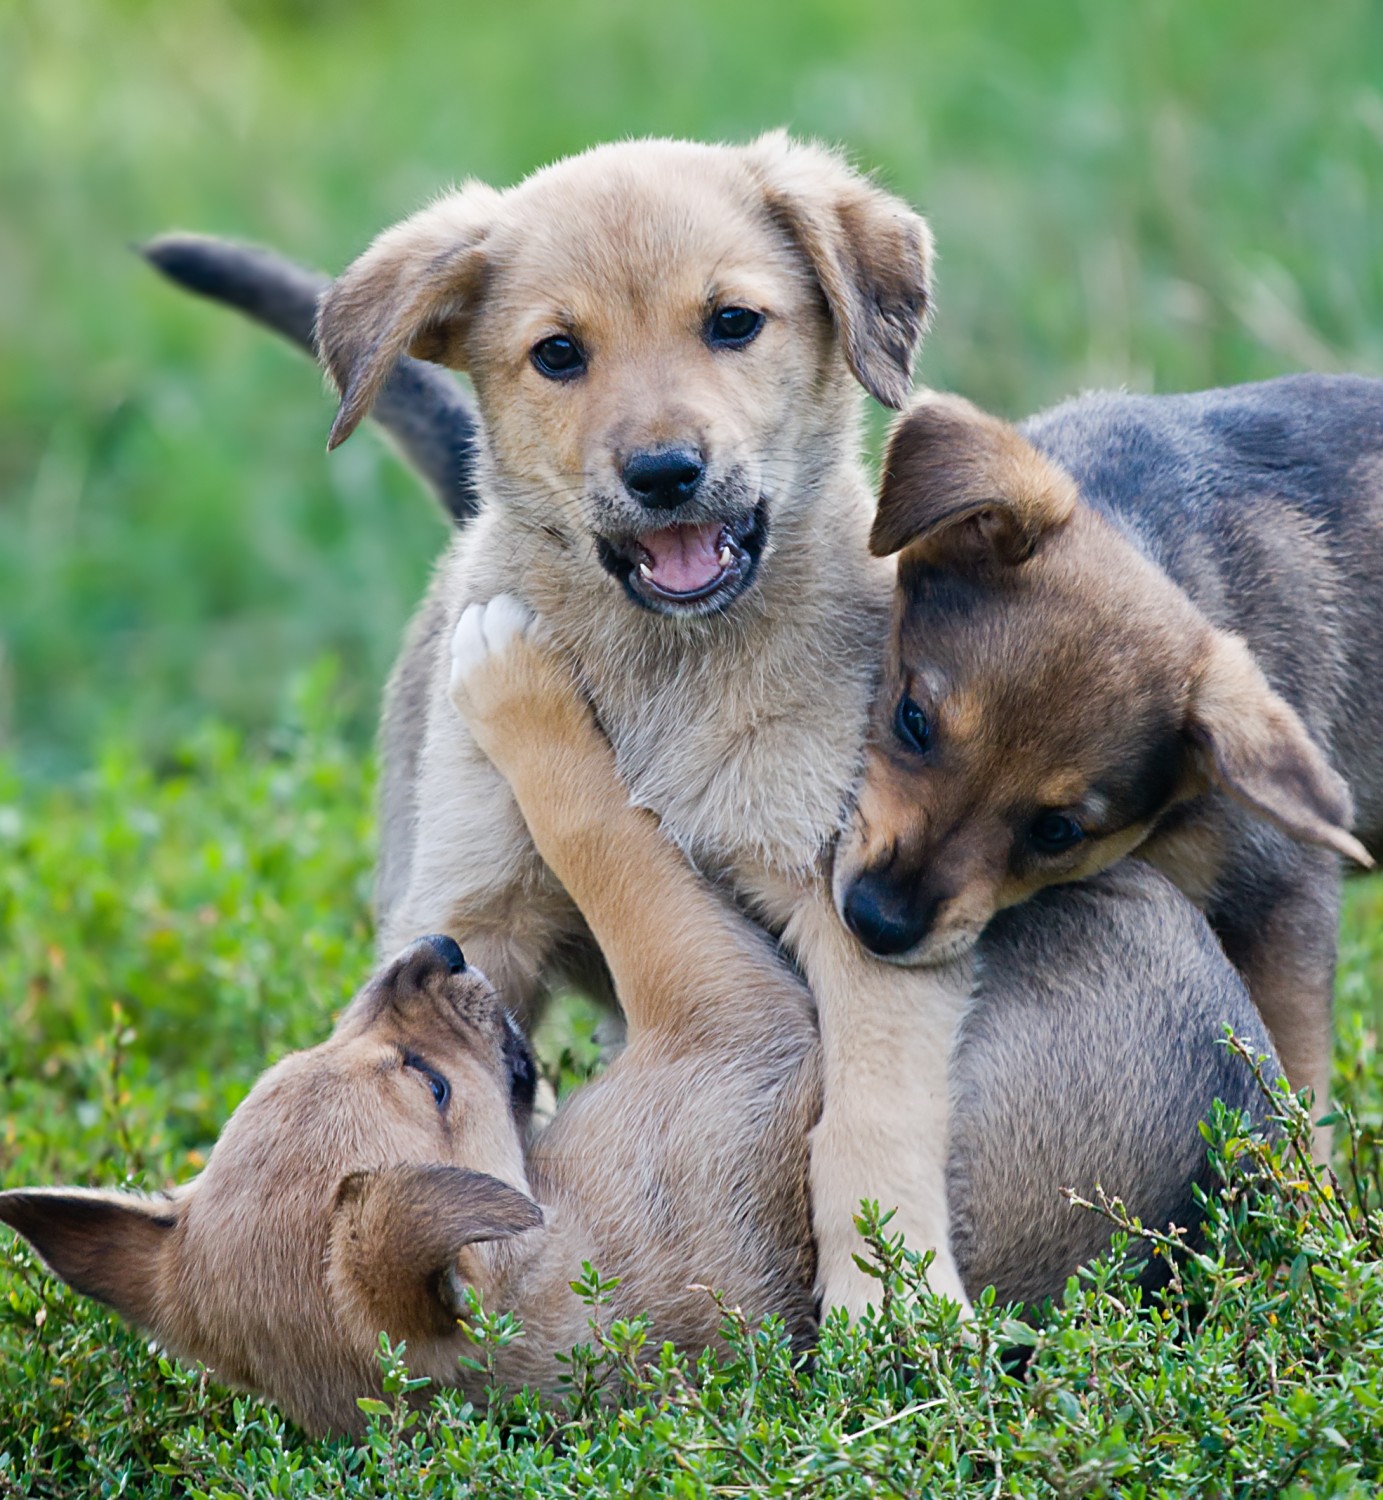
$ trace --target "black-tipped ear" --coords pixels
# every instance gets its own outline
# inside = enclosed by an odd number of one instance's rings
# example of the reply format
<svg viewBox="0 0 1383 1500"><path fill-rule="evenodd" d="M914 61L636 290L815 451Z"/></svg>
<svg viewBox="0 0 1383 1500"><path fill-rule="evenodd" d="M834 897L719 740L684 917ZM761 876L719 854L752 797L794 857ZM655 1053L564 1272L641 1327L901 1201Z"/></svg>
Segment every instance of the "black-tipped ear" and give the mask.
<svg viewBox="0 0 1383 1500"><path fill-rule="evenodd" d="M482 183L469 183L435 204L383 233L323 294L318 310L315 335L319 353L343 398L328 441L329 450L345 440L365 416L399 358L405 354L457 368L465 368L464 335L479 292L485 264L482 247L500 196Z"/></svg>
<svg viewBox="0 0 1383 1500"><path fill-rule="evenodd" d="M905 549L931 565L967 569L1014 565L1029 558L1043 533L1068 521L1078 500L1076 486L1064 470L1036 450L1014 427L956 396L927 393L896 423L887 445L877 514L869 542L874 555L885 556Z"/></svg>
<svg viewBox="0 0 1383 1500"><path fill-rule="evenodd" d="M910 390L913 363L929 316L932 239L926 222L902 200L882 190L847 165L840 154L818 145L796 142L780 131L764 136L747 148L750 162L761 183L769 211L786 227L809 261L832 314L849 368L867 391L887 407L901 408Z"/></svg>
<svg viewBox="0 0 1383 1500"><path fill-rule="evenodd" d="M1328 847L1367 869L1374 860L1349 831L1354 811L1347 783L1331 766L1292 707L1271 688L1244 641L1217 630L1211 634L1208 651L1193 684L1186 731L1198 769L1204 779L1298 840Z"/></svg>
<svg viewBox="0 0 1383 1500"><path fill-rule="evenodd" d="M77 1291L109 1305L129 1321L152 1331L158 1331L158 1288L179 1213L178 1205L119 1192L60 1187L11 1190L0 1194L0 1220L23 1236L53 1272Z"/></svg>
<svg viewBox="0 0 1383 1500"><path fill-rule="evenodd" d="M385 1330L394 1338L446 1330L453 1317L440 1293L440 1280L466 1246L507 1239L542 1225L542 1210L524 1193L488 1175L445 1165L398 1166L352 1174L340 1183L333 1215L329 1254L331 1282L348 1307L367 1320L374 1332Z"/></svg>

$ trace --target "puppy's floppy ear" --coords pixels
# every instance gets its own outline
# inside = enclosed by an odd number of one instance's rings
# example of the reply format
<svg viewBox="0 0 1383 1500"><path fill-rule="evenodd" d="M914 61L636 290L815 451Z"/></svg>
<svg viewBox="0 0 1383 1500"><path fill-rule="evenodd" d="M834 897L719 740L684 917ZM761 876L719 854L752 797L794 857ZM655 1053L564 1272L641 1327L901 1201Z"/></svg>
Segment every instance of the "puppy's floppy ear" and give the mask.
<svg viewBox="0 0 1383 1500"><path fill-rule="evenodd" d="M1014 565L1029 558L1043 533L1068 521L1077 504L1077 486L1062 468L1037 451L1014 427L956 396L927 393L896 423L886 448L878 509L870 538L871 551L880 557L908 548L909 556L932 565L964 569Z"/></svg>
<svg viewBox="0 0 1383 1500"><path fill-rule="evenodd" d="M1366 868L1373 865L1370 855L1349 832L1353 805L1345 780L1332 768L1291 706L1272 690L1244 641L1221 631L1212 631L1206 655L1193 681L1186 730L1199 775L1298 840L1329 847Z"/></svg>
<svg viewBox="0 0 1383 1500"><path fill-rule="evenodd" d="M887 407L901 408L910 390L913 363L930 311L930 271L934 248L928 224L903 201L881 189L850 168L839 153L818 145L798 143L776 130L746 147L751 167L760 181L770 211L789 231L813 267L838 330L849 367L868 392Z"/></svg>
<svg viewBox="0 0 1383 1500"><path fill-rule="evenodd" d="M542 1224L540 1207L521 1192L488 1175L441 1164L394 1167L355 1173L345 1178L338 1187L329 1240L329 1280L346 1307L367 1323L371 1336L383 1329L395 1338L445 1332L455 1319L441 1295L441 1279L467 1245L508 1239Z"/></svg>
<svg viewBox="0 0 1383 1500"><path fill-rule="evenodd" d="M483 244L501 196L486 185L470 181L426 209L382 233L323 294L318 309L315 333L318 352L343 398L327 444L330 450L345 440L365 416L398 359L405 354L458 368L464 367L464 337L485 270Z"/></svg>
<svg viewBox="0 0 1383 1500"><path fill-rule="evenodd" d="M59 1187L11 1190L0 1194L0 1220L25 1237L48 1267L75 1290L109 1305L128 1321L159 1334L158 1292L169 1257L175 1254L174 1233L182 1205L122 1192Z"/></svg>

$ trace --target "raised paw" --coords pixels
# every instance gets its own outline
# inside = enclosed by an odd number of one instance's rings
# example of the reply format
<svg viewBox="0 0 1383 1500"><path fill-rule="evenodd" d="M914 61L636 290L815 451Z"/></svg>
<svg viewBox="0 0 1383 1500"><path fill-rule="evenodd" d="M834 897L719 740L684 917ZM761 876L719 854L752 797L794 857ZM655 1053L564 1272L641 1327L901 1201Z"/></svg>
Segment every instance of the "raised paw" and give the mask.
<svg viewBox="0 0 1383 1500"><path fill-rule="evenodd" d="M482 604L474 603L467 606L460 616L452 638L450 688L452 700L464 715L474 707L481 707L487 686L492 687L495 674L504 670L504 659L531 633L538 617L513 595L501 594Z"/></svg>
<svg viewBox="0 0 1383 1500"><path fill-rule="evenodd" d="M516 597L502 593L483 604L472 604L463 611L452 636L449 692L454 705L466 721L475 740L494 763L508 775L518 757L540 754L560 737L569 741L573 731L584 732L591 718L564 658L545 636L538 617Z"/></svg>

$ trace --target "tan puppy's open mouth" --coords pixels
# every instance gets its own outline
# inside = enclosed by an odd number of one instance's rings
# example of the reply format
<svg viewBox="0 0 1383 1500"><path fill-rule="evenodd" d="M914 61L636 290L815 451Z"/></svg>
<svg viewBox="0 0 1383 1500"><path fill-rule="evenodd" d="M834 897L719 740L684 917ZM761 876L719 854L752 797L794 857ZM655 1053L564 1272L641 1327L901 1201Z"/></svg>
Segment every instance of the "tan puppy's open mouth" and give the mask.
<svg viewBox="0 0 1383 1500"><path fill-rule="evenodd" d="M596 543L601 566L622 583L630 599L642 607L666 614L708 614L723 609L748 589L755 577L767 537L767 505L762 498L752 513L741 522L710 521L678 524L643 533L617 543L601 536Z"/></svg>

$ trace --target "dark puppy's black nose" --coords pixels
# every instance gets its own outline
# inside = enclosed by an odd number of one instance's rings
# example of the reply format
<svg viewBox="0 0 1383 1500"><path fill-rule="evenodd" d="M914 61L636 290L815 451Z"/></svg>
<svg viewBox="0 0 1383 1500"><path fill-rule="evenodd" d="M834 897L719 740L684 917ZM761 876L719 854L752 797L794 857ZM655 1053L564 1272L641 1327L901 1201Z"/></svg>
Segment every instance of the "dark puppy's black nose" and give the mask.
<svg viewBox="0 0 1383 1500"><path fill-rule="evenodd" d="M446 966L450 974L460 973L467 965L460 946L448 935L426 935L419 941L429 945Z"/></svg>
<svg viewBox="0 0 1383 1500"><path fill-rule="evenodd" d="M920 912L913 909L905 893L874 876L864 875L855 881L846 892L843 904L843 917L848 928L868 950L879 956L895 956L909 951L925 937L935 910L935 903L928 904Z"/></svg>
<svg viewBox="0 0 1383 1500"><path fill-rule="evenodd" d="M684 503L694 495L705 470L701 455L692 448L674 448L654 451L637 452L628 459L622 468L621 477L627 489L641 504L651 509L668 509Z"/></svg>

